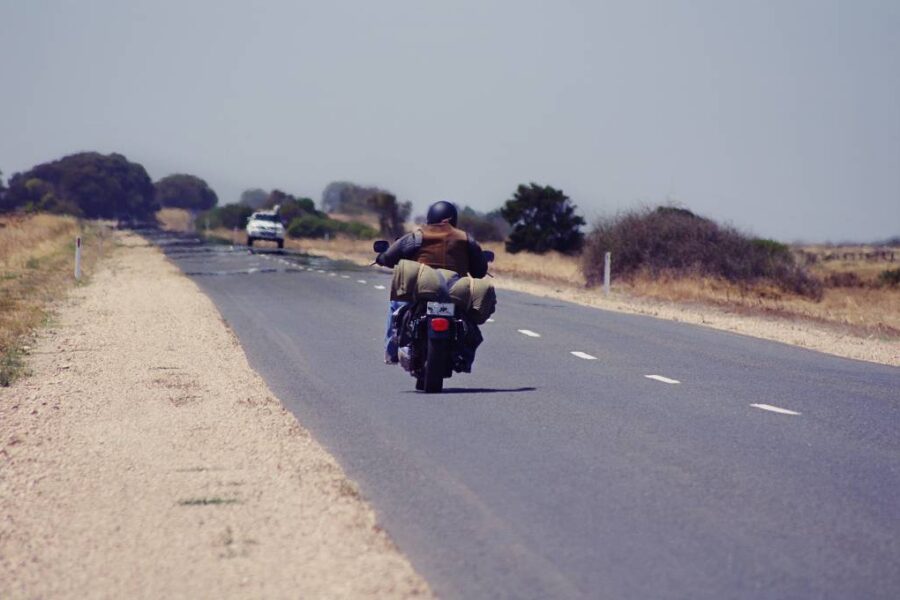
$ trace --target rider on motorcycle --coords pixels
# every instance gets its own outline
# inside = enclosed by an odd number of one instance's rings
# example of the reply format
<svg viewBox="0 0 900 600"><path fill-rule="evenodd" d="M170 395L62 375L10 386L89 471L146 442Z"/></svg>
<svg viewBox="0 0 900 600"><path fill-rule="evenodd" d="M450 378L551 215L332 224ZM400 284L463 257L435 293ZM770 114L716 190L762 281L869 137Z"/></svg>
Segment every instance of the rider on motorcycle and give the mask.
<svg viewBox="0 0 900 600"><path fill-rule="evenodd" d="M376 263L384 267L393 268L402 258L426 264L431 267L451 270L462 276L468 275L475 278L482 278L487 274L488 266L480 246L470 234L457 228L458 211L454 204L444 201L440 201L431 205L427 213L426 222L422 227L399 238L385 251L377 256ZM388 365L398 363L397 351L392 328L392 315L403 306L404 302L392 301L387 319L385 361Z"/></svg>

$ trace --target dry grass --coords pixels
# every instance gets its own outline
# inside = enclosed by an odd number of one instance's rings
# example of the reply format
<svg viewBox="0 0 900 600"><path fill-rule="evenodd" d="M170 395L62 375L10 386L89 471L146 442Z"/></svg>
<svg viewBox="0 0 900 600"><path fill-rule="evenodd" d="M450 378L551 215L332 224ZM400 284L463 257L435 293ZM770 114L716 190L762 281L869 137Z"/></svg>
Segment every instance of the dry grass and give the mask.
<svg viewBox="0 0 900 600"><path fill-rule="evenodd" d="M23 370L23 355L28 351L26 337L46 319L49 303L59 299L74 283L73 266L75 237L80 234L83 238L83 272L85 277L90 275L99 254L101 229L94 226L85 228L73 217L40 214L27 216L0 216L0 386L8 386Z"/></svg>
<svg viewBox="0 0 900 600"><path fill-rule="evenodd" d="M526 252L511 254L506 251L503 243L483 243L484 249L493 251L495 255L495 260L490 267L491 272L512 277L551 283L559 283L583 287L585 283L585 279L580 267L579 258L570 256L555 252L549 252L543 255L539 255Z"/></svg>
<svg viewBox="0 0 900 600"><path fill-rule="evenodd" d="M156 216L161 228L167 231L175 231L184 232L191 231L192 223L191 215L187 210L175 208L164 208L157 212Z"/></svg>
<svg viewBox="0 0 900 600"><path fill-rule="evenodd" d="M656 278L643 275L626 282L617 282L616 288L634 296L677 303L709 304L743 313L804 318L847 327L859 334L900 339L900 290L884 288L829 288L825 290L822 300L818 302L799 296L785 293L774 286L758 285L746 288L722 280L695 277L683 278L664 275Z"/></svg>

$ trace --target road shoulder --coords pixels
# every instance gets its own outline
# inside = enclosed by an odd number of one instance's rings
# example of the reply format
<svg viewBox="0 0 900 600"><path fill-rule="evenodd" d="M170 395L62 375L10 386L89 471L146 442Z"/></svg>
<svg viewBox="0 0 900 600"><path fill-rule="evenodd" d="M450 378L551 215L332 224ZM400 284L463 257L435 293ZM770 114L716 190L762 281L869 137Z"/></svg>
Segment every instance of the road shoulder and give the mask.
<svg viewBox="0 0 900 600"><path fill-rule="evenodd" d="M430 589L378 525L373 511L337 463L282 406L248 364L245 355L208 298L158 251L136 236L126 235L121 246L86 286L77 288L59 310L55 323L40 335L28 363L33 375L0 392L0 452L3 466L0 478L0 597L431 597Z"/></svg>

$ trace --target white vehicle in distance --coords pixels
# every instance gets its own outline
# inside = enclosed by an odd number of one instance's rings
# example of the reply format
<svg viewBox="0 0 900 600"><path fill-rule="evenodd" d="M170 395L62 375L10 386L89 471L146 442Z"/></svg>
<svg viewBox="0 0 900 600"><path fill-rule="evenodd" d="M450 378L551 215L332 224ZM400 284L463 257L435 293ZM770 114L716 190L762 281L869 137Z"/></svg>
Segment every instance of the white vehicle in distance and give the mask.
<svg viewBox="0 0 900 600"><path fill-rule="evenodd" d="M248 246L252 247L255 241L273 241L277 243L278 248L284 248L284 243L285 229L280 217L276 212L268 211L260 211L252 214L247 223L246 229Z"/></svg>

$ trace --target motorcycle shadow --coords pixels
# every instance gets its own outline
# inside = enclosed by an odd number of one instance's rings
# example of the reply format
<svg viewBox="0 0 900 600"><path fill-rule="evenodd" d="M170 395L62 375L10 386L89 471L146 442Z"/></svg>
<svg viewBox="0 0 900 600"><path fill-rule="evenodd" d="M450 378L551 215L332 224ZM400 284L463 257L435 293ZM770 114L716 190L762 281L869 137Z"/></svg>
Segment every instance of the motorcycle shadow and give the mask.
<svg viewBox="0 0 900 600"><path fill-rule="evenodd" d="M480 394L503 393L515 393L537 391L536 387L501 388L473 388L452 387L448 388L444 388L441 394ZM411 390L407 390L407 393L424 393Z"/></svg>

